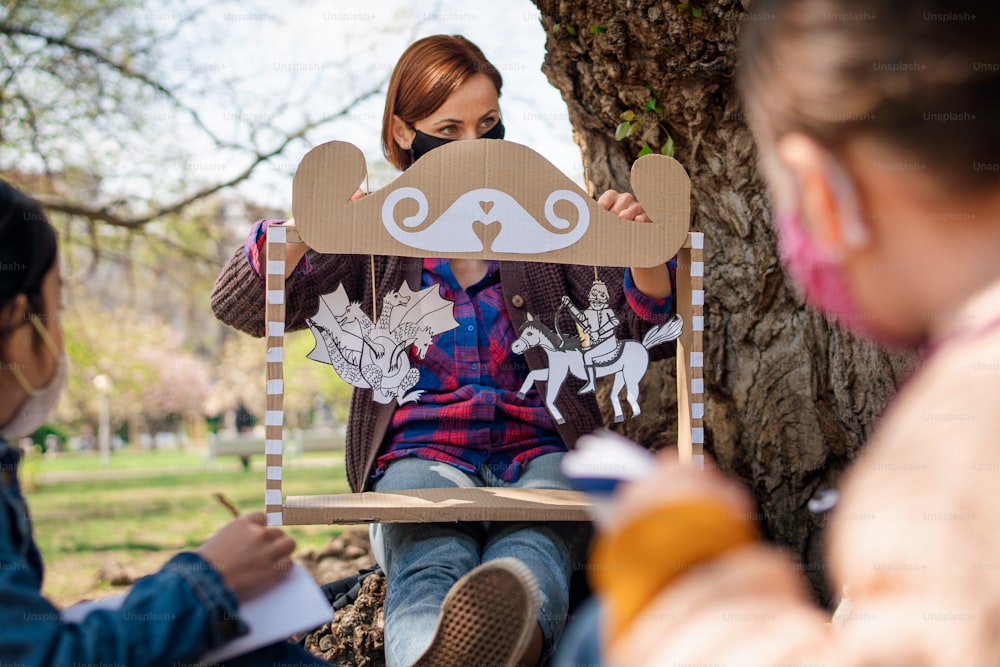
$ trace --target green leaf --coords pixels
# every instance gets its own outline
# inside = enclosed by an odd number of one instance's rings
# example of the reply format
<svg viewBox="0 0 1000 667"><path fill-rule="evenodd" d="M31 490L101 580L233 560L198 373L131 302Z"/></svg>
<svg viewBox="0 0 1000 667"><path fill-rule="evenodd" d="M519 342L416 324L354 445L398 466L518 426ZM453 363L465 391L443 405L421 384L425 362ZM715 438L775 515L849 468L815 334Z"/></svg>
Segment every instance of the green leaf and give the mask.
<svg viewBox="0 0 1000 667"><path fill-rule="evenodd" d="M572 36L578 35L577 34L577 30L574 26L570 25L566 25L566 29L568 33Z"/></svg>
<svg viewBox="0 0 1000 667"><path fill-rule="evenodd" d="M638 157L641 157L645 155L652 154L653 151L648 144L644 142L641 149L638 154Z"/></svg>
<svg viewBox="0 0 1000 667"><path fill-rule="evenodd" d="M690 3L684 2L686 3L681 3L675 6L680 13L685 13L688 9L690 5Z"/></svg>
<svg viewBox="0 0 1000 667"><path fill-rule="evenodd" d="M562 25L561 21L560 23L555 23L553 27L553 31L556 32L558 32L562 26Z"/></svg>
<svg viewBox="0 0 1000 667"><path fill-rule="evenodd" d="M621 118L626 121L633 121L636 117L634 111L630 110L627 110L621 114Z"/></svg>
<svg viewBox="0 0 1000 667"><path fill-rule="evenodd" d="M663 146L660 151L663 155L670 157L674 157L674 153L675 147L674 140L668 134L667 142Z"/></svg>
<svg viewBox="0 0 1000 667"><path fill-rule="evenodd" d="M691 12L693 16L697 18L701 18L702 16L702 10L696 6L692 6L691 8Z"/></svg>
<svg viewBox="0 0 1000 667"><path fill-rule="evenodd" d="M622 140L631 134L631 123L627 121L621 123L616 127L615 134L615 138L618 142Z"/></svg>
<svg viewBox="0 0 1000 667"><path fill-rule="evenodd" d="M646 102L643 108L646 110L652 111L656 109L657 105L657 102L655 98L652 98Z"/></svg>
<svg viewBox="0 0 1000 667"><path fill-rule="evenodd" d="M636 120L631 123L631 128L629 132L629 135L636 133L641 129L641 121Z"/></svg>
<svg viewBox="0 0 1000 667"><path fill-rule="evenodd" d="M593 33L597 33L599 34L607 32L607 27L602 25L594 25L589 29Z"/></svg>

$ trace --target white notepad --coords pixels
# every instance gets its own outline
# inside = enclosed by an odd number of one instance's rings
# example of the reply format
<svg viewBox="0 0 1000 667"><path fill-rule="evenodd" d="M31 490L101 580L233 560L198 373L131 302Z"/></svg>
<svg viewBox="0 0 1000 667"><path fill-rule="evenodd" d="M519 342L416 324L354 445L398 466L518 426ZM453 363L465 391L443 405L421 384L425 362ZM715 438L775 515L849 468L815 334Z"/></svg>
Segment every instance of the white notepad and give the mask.
<svg viewBox="0 0 1000 667"><path fill-rule="evenodd" d="M288 576L266 592L240 606L239 615L249 628L249 633L228 643L201 657L202 664L218 663L286 639L292 635L314 629L333 619L333 611L325 596L306 569L296 563ZM79 623L92 611L99 609L118 609L127 597L123 594L77 604L62 610L62 621L69 623Z"/></svg>

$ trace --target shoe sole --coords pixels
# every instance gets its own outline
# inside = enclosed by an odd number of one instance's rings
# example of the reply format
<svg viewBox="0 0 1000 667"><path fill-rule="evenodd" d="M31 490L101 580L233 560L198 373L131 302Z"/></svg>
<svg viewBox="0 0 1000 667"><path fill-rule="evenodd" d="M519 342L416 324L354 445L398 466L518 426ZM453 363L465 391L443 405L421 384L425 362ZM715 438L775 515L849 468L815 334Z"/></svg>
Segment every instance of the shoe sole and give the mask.
<svg viewBox="0 0 1000 667"><path fill-rule="evenodd" d="M414 663L413 667L515 667L516 662L526 649L536 625L541 601L541 594L534 576L522 562L512 558L502 558L482 564L465 575L450 589L444 601L434 637L425 653Z"/></svg>

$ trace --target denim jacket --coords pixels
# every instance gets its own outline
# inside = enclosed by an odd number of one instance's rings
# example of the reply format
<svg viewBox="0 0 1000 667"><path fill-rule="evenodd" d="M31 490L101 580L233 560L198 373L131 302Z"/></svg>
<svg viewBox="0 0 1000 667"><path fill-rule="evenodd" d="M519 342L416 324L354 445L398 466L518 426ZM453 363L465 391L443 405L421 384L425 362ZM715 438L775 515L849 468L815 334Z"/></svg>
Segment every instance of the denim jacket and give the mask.
<svg viewBox="0 0 1000 667"><path fill-rule="evenodd" d="M99 665L106 667L176 666L195 663L201 655L249 631L237 615L238 601L211 565L195 553L179 553L158 572L136 582L119 610L94 610L79 623L62 622L59 609L41 595L43 568L40 553L32 536L30 517L16 477L21 453L0 437L0 664L24 667L57 666L61 667Z"/></svg>

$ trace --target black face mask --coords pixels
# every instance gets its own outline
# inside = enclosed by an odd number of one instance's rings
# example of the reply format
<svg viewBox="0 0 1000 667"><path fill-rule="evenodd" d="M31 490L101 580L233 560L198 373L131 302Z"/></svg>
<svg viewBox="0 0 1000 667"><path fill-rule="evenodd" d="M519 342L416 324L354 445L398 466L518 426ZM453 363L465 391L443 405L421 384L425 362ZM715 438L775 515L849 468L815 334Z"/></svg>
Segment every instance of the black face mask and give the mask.
<svg viewBox="0 0 1000 667"><path fill-rule="evenodd" d="M429 135L421 131L414 128L415 135L411 145L411 152L414 162L427 153L432 150L455 140L456 139L446 139ZM501 119L488 131L479 137L479 139L503 139L505 134L505 129Z"/></svg>

